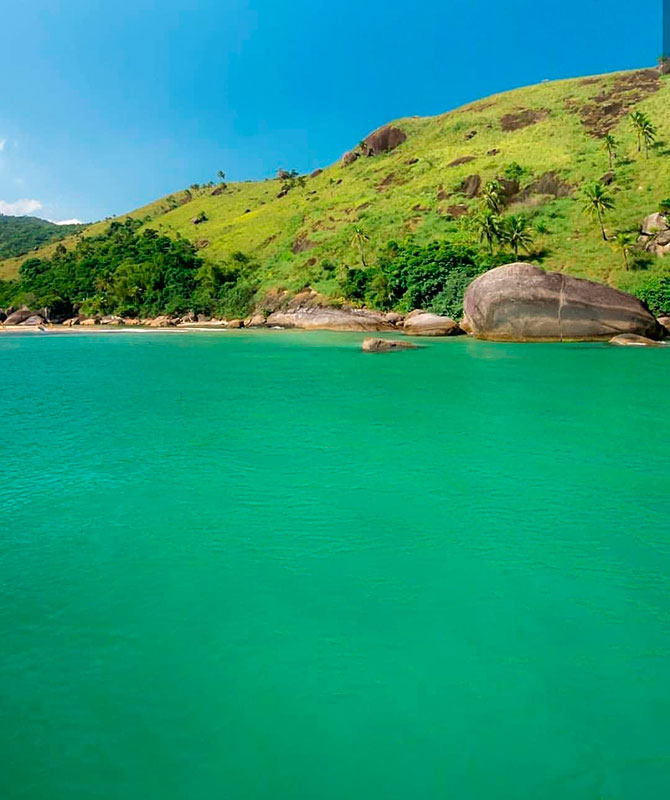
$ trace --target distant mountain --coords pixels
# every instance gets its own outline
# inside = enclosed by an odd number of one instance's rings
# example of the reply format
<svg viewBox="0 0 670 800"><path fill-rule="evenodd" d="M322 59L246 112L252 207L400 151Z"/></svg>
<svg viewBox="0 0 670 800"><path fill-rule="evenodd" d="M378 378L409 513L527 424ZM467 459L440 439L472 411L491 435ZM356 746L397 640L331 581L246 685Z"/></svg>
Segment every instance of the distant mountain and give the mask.
<svg viewBox="0 0 670 800"><path fill-rule="evenodd" d="M23 255L43 245L57 241L83 230L87 226L80 224L69 224L59 225L40 218L25 216L8 216L0 214L0 259L4 259Z"/></svg>

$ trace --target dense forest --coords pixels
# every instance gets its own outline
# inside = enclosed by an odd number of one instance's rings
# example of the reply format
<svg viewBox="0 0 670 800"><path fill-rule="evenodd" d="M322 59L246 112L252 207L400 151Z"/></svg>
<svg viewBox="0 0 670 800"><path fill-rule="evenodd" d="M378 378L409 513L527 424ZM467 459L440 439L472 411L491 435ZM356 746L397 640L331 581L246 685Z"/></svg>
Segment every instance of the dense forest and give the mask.
<svg viewBox="0 0 670 800"><path fill-rule="evenodd" d="M25 216L9 216L0 214L0 259L10 258L23 255L43 245L57 241L84 229L86 225L74 224L59 225L40 218Z"/></svg>

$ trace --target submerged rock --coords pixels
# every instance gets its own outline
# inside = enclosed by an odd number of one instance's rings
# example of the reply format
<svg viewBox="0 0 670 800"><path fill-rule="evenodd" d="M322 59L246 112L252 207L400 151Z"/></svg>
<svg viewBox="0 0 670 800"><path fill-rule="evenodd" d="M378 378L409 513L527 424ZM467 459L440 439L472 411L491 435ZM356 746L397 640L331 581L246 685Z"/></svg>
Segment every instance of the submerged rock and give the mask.
<svg viewBox="0 0 670 800"><path fill-rule="evenodd" d="M476 278L466 290L464 301L465 315L477 338L504 341L575 341L608 340L620 333L631 333L657 340L662 334L662 327L637 298L613 288L560 273L548 272L527 263L515 263L493 269Z"/></svg>
<svg viewBox="0 0 670 800"><path fill-rule="evenodd" d="M418 349L419 346L412 343L389 339L373 338L366 338L363 342L361 348L364 352L380 353L381 352L390 352L396 350Z"/></svg>
<svg viewBox="0 0 670 800"><path fill-rule="evenodd" d="M662 347L666 346L659 342L646 337L635 334L628 333L617 335L608 342L613 345L620 346L657 347Z"/></svg>
<svg viewBox="0 0 670 800"><path fill-rule="evenodd" d="M405 320L403 327L403 332L408 335L421 336L449 336L459 334L461 331L457 323L452 319L448 317L426 312L422 312L417 314L410 314Z"/></svg>

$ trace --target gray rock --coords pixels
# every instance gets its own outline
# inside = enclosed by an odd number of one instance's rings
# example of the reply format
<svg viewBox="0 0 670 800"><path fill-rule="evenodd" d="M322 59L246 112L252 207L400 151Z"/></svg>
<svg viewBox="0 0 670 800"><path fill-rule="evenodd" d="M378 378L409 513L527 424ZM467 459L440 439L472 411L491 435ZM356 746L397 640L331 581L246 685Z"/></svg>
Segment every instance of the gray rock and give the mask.
<svg viewBox="0 0 670 800"><path fill-rule="evenodd" d="M112 326L123 326L125 323L123 319L119 316L112 315L102 316L100 323L101 325Z"/></svg>
<svg viewBox="0 0 670 800"><path fill-rule="evenodd" d="M456 335L461 332L457 323L451 318L431 313L424 313L414 315L410 315L405 320L403 327L403 332L408 335L421 336L447 336Z"/></svg>
<svg viewBox="0 0 670 800"><path fill-rule="evenodd" d="M662 330L656 320L637 298L610 287L560 273L548 272L527 263L515 263L493 269L476 278L466 290L464 301L465 315L476 338L504 341L571 341L608 340L620 333L633 333L653 339L661 337Z"/></svg>

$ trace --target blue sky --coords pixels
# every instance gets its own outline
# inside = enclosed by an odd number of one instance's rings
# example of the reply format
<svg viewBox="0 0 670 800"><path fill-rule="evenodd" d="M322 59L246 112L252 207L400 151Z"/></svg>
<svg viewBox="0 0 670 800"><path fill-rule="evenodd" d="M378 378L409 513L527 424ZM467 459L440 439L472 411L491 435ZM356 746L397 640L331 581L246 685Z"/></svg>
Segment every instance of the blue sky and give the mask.
<svg viewBox="0 0 670 800"><path fill-rule="evenodd" d="M326 4L296 0L34 0L3 4L0 55L0 213L29 213L56 220L75 218L87 221L126 211L190 184L214 179L221 168L231 181L272 176L279 167L304 171L332 162L374 128L399 116L436 114L491 93L541 81L652 65L661 51L661 0L645 5L642 23L627 0L565 0L561 3L540 3L524 0L426 0L419 2L341 0Z"/></svg>

